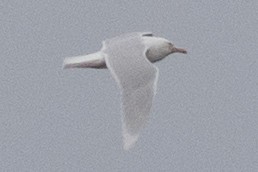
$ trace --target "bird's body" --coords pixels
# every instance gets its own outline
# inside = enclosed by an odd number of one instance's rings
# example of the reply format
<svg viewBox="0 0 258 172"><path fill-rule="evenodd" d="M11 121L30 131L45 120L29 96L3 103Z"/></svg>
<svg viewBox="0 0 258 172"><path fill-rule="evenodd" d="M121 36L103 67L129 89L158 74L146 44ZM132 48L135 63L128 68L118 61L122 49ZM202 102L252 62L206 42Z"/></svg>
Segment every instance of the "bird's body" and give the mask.
<svg viewBox="0 0 258 172"><path fill-rule="evenodd" d="M143 36L142 39L143 40L143 44L147 47L146 56L149 61L153 63L161 60L171 53L171 50L170 50L168 45L172 44L167 40L163 38L157 37L147 36ZM107 68L103 52L101 51L98 52L86 55L68 58L65 59L64 64L64 68L88 68L105 69ZM185 50L181 49L182 53Z"/></svg>
<svg viewBox="0 0 258 172"><path fill-rule="evenodd" d="M92 54L64 59L64 68L108 68L122 91L123 126L122 124L124 145L124 149L129 149L134 145L138 138L140 130L143 127L147 120L149 115L152 103L156 90L158 74L158 70L152 63L161 60L170 54L178 52L181 53L186 53L185 49L177 48L169 41L163 38L155 37L151 33L145 32L147 33L132 33L123 35L103 41L103 46L101 51Z"/></svg>

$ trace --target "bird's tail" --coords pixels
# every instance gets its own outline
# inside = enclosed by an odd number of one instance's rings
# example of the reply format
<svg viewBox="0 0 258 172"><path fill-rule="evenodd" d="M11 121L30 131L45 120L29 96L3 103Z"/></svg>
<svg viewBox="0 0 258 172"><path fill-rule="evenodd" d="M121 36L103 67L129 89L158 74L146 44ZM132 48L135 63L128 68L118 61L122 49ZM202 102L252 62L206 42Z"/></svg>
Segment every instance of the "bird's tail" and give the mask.
<svg viewBox="0 0 258 172"><path fill-rule="evenodd" d="M86 55L85 55L73 57L65 58L63 64L63 69L74 68L106 68L106 66L103 54L100 52L95 53Z"/></svg>

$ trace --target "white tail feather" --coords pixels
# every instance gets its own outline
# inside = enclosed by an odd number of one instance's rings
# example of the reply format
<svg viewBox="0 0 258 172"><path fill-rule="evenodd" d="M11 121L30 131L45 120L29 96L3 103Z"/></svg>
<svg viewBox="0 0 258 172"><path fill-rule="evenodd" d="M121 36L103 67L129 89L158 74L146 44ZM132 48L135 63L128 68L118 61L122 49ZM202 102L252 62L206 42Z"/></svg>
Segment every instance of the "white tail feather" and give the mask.
<svg viewBox="0 0 258 172"><path fill-rule="evenodd" d="M104 68L106 67L104 57L102 53L100 52L95 53L86 55L73 57L65 58L63 64L63 69L74 68Z"/></svg>

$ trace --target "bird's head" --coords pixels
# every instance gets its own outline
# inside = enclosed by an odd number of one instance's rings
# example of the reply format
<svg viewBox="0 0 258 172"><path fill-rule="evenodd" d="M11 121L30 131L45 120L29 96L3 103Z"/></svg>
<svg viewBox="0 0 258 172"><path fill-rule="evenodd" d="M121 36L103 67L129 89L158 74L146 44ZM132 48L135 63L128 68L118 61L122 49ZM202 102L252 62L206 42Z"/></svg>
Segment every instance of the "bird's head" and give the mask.
<svg viewBox="0 0 258 172"><path fill-rule="evenodd" d="M147 54L146 54L148 58L151 62L155 62L161 60L170 54L175 53L181 53L186 54L187 52L186 50L182 48L178 48L174 46L171 42L166 39L158 37L143 37L143 39L144 43L147 48Z"/></svg>

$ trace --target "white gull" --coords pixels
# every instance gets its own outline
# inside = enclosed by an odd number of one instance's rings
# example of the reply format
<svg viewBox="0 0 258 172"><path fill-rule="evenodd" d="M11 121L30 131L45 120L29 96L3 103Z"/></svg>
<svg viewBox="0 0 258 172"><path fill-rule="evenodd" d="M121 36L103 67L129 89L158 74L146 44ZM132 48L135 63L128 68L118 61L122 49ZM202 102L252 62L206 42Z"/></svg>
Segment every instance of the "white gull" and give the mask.
<svg viewBox="0 0 258 172"><path fill-rule="evenodd" d="M66 58L63 64L63 68L95 68L99 69L108 68L116 81L117 82L122 94L122 108L123 112L122 125L122 130L124 146L124 149L127 150L133 147L139 136L139 132L146 122L151 110L152 102L156 91L156 87L158 76L158 70L152 63L159 61L163 59L170 54L175 53L187 53L185 49L177 48L169 41L163 38L158 37L154 37L152 33L148 32L136 32L118 36L104 41L102 43L103 45L101 50L95 53L74 57Z"/></svg>

